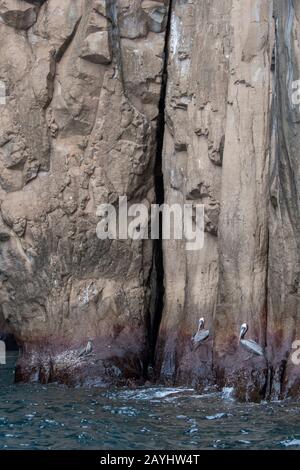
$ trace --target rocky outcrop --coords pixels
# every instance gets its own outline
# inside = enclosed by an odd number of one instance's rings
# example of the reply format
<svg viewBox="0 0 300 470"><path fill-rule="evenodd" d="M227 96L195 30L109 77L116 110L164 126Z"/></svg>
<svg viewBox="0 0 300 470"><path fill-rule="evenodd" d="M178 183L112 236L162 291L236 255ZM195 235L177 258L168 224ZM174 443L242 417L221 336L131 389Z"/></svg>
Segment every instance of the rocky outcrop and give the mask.
<svg viewBox="0 0 300 470"><path fill-rule="evenodd" d="M22 355L17 370L17 380L63 381L71 383L94 379L104 383L142 377L148 353L147 325L150 299L150 281L153 249L151 241L99 240L96 235L97 207L102 203L118 203L118 196L127 195L129 205L143 200L148 204L154 201L154 167L156 155L155 136L161 90L168 2L81 0L34 2L1 1L2 22L0 26L1 46L0 80L6 84L6 104L1 107L0 191L1 211L1 270L0 317L5 329L13 333L21 345ZM91 336L94 349L89 357L79 357L78 352Z"/></svg>
<svg viewBox="0 0 300 470"><path fill-rule="evenodd" d="M233 386L241 399L259 400L264 397L300 396L299 367L291 361L292 343L299 338L299 228L298 187L299 108L292 98L295 81L300 80L298 40L300 11L296 0L223 0L64 0L29 1L4 0L0 2L0 80L6 96L0 96L0 330L17 338L23 352L17 367L17 380L114 383L147 379L155 373L157 381L170 384L191 384L199 388ZM96 235L97 207L103 203L118 204L119 196L127 195L129 206L142 202L149 208L152 203L205 205L204 249L196 251L186 251L186 240L99 240ZM239 341L241 323L248 323L247 336L261 346L264 355L256 355L244 349ZM209 331L209 338L195 348L191 342L202 316ZM78 354L91 338L93 350L86 354Z"/></svg>
<svg viewBox="0 0 300 470"><path fill-rule="evenodd" d="M190 341L197 328L199 318L204 316L208 327L212 329L218 282L218 224L221 196L221 180L227 104L229 65L229 55L231 51L230 34L230 2L224 1L220 7L220 2L211 2L208 8L207 2L174 2L170 28L165 140L163 159L165 202L169 204L176 203L182 205L187 202L204 204L206 217L204 249L197 251L187 251L185 240L164 241L165 302L157 348L157 359L161 377L168 382L178 381L182 383L207 384L212 381L212 336L196 351L191 350Z"/></svg>
<svg viewBox="0 0 300 470"><path fill-rule="evenodd" d="M239 393L244 396L264 392L267 371L266 360L251 358L238 344L239 327L246 320L250 326L250 333L261 344L265 345L267 258L268 236L267 227L268 157L270 74L273 40L273 29L271 3L247 1L242 3L234 1L218 2L175 2L171 24L167 117L164 161L166 200L183 204L191 200L205 205L206 220L204 249L198 252L187 252L183 243L178 246L171 242L165 243L166 293L165 307L158 346L160 374L168 380L190 381L202 387L209 384L238 385ZM210 338L195 351L190 348L190 340L196 329L199 317L204 317L210 331Z"/></svg>
<svg viewBox="0 0 300 470"><path fill-rule="evenodd" d="M299 100L293 100L293 94L298 92L294 85L300 78L299 47L298 39L300 28L300 6L298 2L294 1L281 2L277 0L274 4L274 15L276 39L275 46L276 65L273 82L272 125L271 145L272 149L269 176L270 180L269 221L270 244L269 251L268 301L267 341L269 352L269 394L274 397L290 395L299 396L300 390L300 368L292 362L291 349L293 342L299 340L300 329L299 318L299 268L300 264L299 237L300 223L299 200L300 177L299 156L300 135L299 120Z"/></svg>
<svg viewBox="0 0 300 470"><path fill-rule="evenodd" d="M292 102L293 82L299 79L298 54L299 15L297 2L231 1L211 2L174 2L169 47L169 64L164 161L165 193L167 200L183 204L191 200L204 203L206 210L206 235L204 249L196 254L185 252L184 243L164 242L166 295L157 350L159 376L166 382L191 383L201 388L211 385L234 387L238 396L243 399L258 400L265 397L299 396L299 367L291 361L293 340L297 340L298 284L298 194L297 165L299 123L298 110ZM264 349L264 356L258 356L243 349L239 343L239 330L243 321L249 325L248 335ZM195 351L190 345L199 317L204 317L210 331L210 338Z"/></svg>

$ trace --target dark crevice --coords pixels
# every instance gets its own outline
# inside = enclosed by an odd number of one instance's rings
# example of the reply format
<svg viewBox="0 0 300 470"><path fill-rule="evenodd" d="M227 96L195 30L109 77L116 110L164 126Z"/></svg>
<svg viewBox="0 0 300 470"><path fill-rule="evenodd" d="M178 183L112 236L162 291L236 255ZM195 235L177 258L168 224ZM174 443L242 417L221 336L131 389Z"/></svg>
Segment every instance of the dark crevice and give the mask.
<svg viewBox="0 0 300 470"><path fill-rule="evenodd" d="M6 326L3 331L0 331L0 373L1 375L4 371L8 371L12 372L12 367L14 367L17 359L18 351L20 355L20 349L17 341L14 335L8 331Z"/></svg>
<svg viewBox="0 0 300 470"><path fill-rule="evenodd" d="M155 184L156 204L162 205L164 202L164 190L163 163L162 159L164 142L165 120L165 111L168 75L168 62L169 44L172 9L172 0L170 0L169 5L165 39L164 58L161 92L159 104L159 112L157 124L156 145L156 157L154 173L155 179ZM154 241L153 274L152 289L154 289L153 313L151 321L150 332L150 366L153 366L157 341L164 305L164 296L165 292L164 285L164 267L163 256L162 233L162 216L160 213L160 228L159 239Z"/></svg>
<svg viewBox="0 0 300 470"><path fill-rule="evenodd" d="M19 349L18 343L17 342L13 334L5 332L0 332L0 341L2 341L4 342L6 347L6 351L18 351Z"/></svg>
<svg viewBox="0 0 300 470"><path fill-rule="evenodd" d="M75 36L82 18L83 17L80 17L75 24L72 32L71 33L59 47L54 53L54 56L56 63L59 63L70 45L72 42Z"/></svg>
<svg viewBox="0 0 300 470"><path fill-rule="evenodd" d="M106 0L106 12L108 20L111 22L110 35L110 46L113 53L113 61L116 69L115 72L118 76L122 84L124 94L128 100L126 91L126 87L124 77L123 65L122 60L121 41L121 37L119 29L118 16L118 2L115 0Z"/></svg>
<svg viewBox="0 0 300 470"><path fill-rule="evenodd" d="M48 98L43 108L46 111L50 106L52 102L54 91L55 80L57 71L56 69L57 65L61 60L64 55L71 44L77 32L79 25L81 21L82 17L80 17L75 24L72 32L58 48L58 49L50 52L50 66L49 71L47 77L47 84Z"/></svg>

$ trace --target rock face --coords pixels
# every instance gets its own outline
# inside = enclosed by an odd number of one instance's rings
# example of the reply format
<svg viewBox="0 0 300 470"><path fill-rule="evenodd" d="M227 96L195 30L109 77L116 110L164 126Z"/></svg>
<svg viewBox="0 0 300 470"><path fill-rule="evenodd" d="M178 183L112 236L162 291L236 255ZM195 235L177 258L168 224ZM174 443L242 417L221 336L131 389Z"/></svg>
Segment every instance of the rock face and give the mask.
<svg viewBox="0 0 300 470"><path fill-rule="evenodd" d="M274 15L276 23L276 65L273 84L272 133L272 150L269 174L270 181L269 216L270 247L269 252L268 303L267 342L269 346L270 359L269 364L270 371L269 390L270 396L300 395L300 368L293 363L290 352L292 343L298 340L300 335L299 294L300 253L299 248L300 213L299 202L300 175L299 158L300 133L299 120L300 113L299 100L294 101L293 96L298 96L295 87L295 82L300 78L299 47L298 39L300 28L300 3L295 1L289 1L284 4L278 0L274 4Z"/></svg>
<svg viewBox="0 0 300 470"><path fill-rule="evenodd" d="M117 203L119 196L127 195L129 205L139 201L154 202L154 169L156 154L155 136L161 90L168 2L82 0L50 0L43 2L7 1L0 1L1 22L0 26L1 50L0 78L6 89L6 104L1 106L0 162L1 238L1 270L0 313L2 328L12 332L20 343L23 353L17 369L17 380L59 380L70 383L96 379L105 382L142 377L148 353L148 335L147 328L150 299L150 281L153 247L151 241L99 240L96 235L97 207L103 203ZM88 359L78 356L78 351L92 337L93 353Z"/></svg>
<svg viewBox="0 0 300 470"><path fill-rule="evenodd" d="M196 254L185 252L184 243L164 242L166 296L157 348L157 365L160 376L165 382L191 383L201 388L210 385L233 386L239 398L254 400L271 396L299 395L299 367L291 361L292 345L299 331L298 310L299 237L298 188L299 109L292 102L293 83L300 75L298 60L299 9L297 2L229 1L221 2L173 2L169 52L164 163L165 195L167 201L182 204L191 200L204 203L206 209L204 249ZM264 349L264 356L258 356L243 349L239 343L239 330L243 321L249 325L248 336ZM190 346L190 339L195 332L199 317L205 317L210 333L209 339L195 351Z"/></svg>
<svg viewBox="0 0 300 470"><path fill-rule="evenodd" d="M296 80L300 80L299 57L300 8L296 0L198 0L50 0L42 1L0 0L0 331L15 336L22 350L16 373L17 380L61 381L67 383L119 383L147 378L147 365L154 366L157 381L170 384L191 384L199 388L233 386L241 400L300 395L299 367L291 359L293 341L300 339L299 306L300 240L300 210L298 202L300 179L298 153L300 146L299 108L294 99ZM186 251L186 240L99 240L96 235L97 207L104 202L118 205L119 196L127 195L129 206L142 202L149 208L152 203L205 205L204 248L197 251ZM246 322L249 328L246 336L264 348L262 357L245 350L239 342L240 326ZM197 349L190 345L202 316L210 335ZM78 354L91 340L92 348L89 354Z"/></svg>

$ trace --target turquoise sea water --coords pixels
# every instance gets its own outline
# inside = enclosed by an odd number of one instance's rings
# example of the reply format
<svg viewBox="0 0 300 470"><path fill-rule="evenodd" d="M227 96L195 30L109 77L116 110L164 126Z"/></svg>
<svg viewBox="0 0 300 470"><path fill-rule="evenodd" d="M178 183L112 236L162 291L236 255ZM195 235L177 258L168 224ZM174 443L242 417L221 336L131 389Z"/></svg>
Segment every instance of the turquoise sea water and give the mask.
<svg viewBox="0 0 300 470"><path fill-rule="evenodd" d="M119 449L166 450L170 449L187 450L212 449L300 449L300 404L291 401L255 404L237 404L231 397L231 391L227 388L221 393L200 395L191 389L154 387L133 389L122 388L108 391L96 387L71 389L60 385L53 384L45 386L39 384L27 385L13 383L13 369L16 356L10 355L7 366L0 366L0 449Z"/></svg>

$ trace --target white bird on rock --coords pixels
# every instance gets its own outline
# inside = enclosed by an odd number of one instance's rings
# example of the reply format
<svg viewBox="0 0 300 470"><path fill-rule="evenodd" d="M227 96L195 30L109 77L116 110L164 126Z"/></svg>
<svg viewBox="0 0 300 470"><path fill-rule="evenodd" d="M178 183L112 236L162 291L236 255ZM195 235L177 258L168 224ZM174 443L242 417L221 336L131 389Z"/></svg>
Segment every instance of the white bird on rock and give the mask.
<svg viewBox="0 0 300 470"><path fill-rule="evenodd" d="M244 339L244 337L248 331L248 327L247 323L243 323L241 326L240 331L239 341L242 346L249 351L257 355L261 356L265 355L262 347L253 340L249 339L251 340Z"/></svg>
<svg viewBox="0 0 300 470"><path fill-rule="evenodd" d="M80 349L78 355L78 357L82 357L88 355L92 352L93 349L92 340L89 339L86 346Z"/></svg>
<svg viewBox="0 0 300 470"><path fill-rule="evenodd" d="M199 319L198 328L197 332L196 333L192 338L191 341L193 349L195 349L203 342L209 337L209 330L205 330L204 328L204 324L205 322L203 317Z"/></svg>

